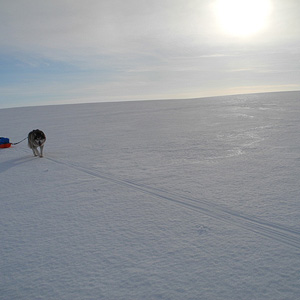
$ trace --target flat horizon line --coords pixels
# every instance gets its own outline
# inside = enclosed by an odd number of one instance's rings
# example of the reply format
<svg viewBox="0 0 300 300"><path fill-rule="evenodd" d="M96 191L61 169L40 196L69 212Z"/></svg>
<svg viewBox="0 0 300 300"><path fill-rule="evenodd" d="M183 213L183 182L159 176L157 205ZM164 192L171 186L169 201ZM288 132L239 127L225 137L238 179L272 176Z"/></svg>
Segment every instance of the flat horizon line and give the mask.
<svg viewBox="0 0 300 300"><path fill-rule="evenodd" d="M60 106L73 105L84 105L97 104L118 103L134 102L163 101L176 101L193 100L197 100L214 98L218 98L234 96L253 95L265 94L286 93L295 93L300 92L300 90L293 90L289 91L282 91L260 92L242 93L232 94L228 94L211 96L180 98L165 98L149 99L145 99L123 100L113 100L89 102L85 102L65 103L60 103L33 105L35 104L29 105L16 106L6 107L0 108L0 110L9 109L25 108L36 107Z"/></svg>

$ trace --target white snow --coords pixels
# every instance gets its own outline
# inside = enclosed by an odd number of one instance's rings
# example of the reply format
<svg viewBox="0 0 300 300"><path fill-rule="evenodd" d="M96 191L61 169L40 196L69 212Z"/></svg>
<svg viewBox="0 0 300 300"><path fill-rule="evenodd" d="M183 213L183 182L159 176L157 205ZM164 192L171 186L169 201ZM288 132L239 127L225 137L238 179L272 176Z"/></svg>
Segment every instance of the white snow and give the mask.
<svg viewBox="0 0 300 300"><path fill-rule="evenodd" d="M232 96L189 100L151 101L51 106L4 109L0 110L1 136L9 137L13 143L21 140L33 129L41 129L48 135L43 158L34 157L25 141L8 149L0 149L0 225L0 299L73 299L199 299L262 300L299 299L300 291L300 181L300 92L286 92Z"/></svg>

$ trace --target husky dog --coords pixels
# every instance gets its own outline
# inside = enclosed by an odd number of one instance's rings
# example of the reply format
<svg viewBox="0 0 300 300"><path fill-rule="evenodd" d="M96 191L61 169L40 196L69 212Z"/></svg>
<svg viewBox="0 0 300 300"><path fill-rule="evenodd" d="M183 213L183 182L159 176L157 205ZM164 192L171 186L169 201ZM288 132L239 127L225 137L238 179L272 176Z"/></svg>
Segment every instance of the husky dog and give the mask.
<svg viewBox="0 0 300 300"><path fill-rule="evenodd" d="M32 131L28 134L28 147L32 149L34 156L38 156L43 157L43 152L44 144L46 140L46 138L45 134L41 130L37 129ZM40 147L40 154L37 148Z"/></svg>

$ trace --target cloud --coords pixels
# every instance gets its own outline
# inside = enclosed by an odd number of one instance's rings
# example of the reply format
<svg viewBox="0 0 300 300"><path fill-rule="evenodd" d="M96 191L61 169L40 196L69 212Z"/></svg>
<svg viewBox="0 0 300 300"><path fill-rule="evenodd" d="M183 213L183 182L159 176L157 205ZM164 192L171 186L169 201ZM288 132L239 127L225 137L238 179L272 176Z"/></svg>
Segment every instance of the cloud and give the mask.
<svg viewBox="0 0 300 300"><path fill-rule="evenodd" d="M33 0L29 1L16 0L12 1L5 1L1 5L0 17L1 21L0 33L1 37L0 44L3 47L20 49L42 53L47 56L65 53L69 55L99 54L133 52L154 51L158 49L166 49L171 50L182 45L189 47L205 43L205 40L210 38L213 26L206 1L184 0L155 0L151 1L139 0L111 0L107 1L89 0L59 0L45 1Z"/></svg>

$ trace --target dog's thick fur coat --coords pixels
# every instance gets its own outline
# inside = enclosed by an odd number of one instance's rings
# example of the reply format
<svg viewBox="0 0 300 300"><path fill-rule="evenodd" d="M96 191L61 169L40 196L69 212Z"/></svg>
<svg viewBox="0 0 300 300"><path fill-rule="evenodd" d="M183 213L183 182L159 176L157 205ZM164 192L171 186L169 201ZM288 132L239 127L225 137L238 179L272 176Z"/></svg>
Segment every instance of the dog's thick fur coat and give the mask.
<svg viewBox="0 0 300 300"><path fill-rule="evenodd" d="M31 131L28 135L28 147L32 149L34 156L38 156L43 157L43 152L44 144L46 140L46 137L43 131L42 131L38 129ZM38 147L40 147L40 152L38 151Z"/></svg>

